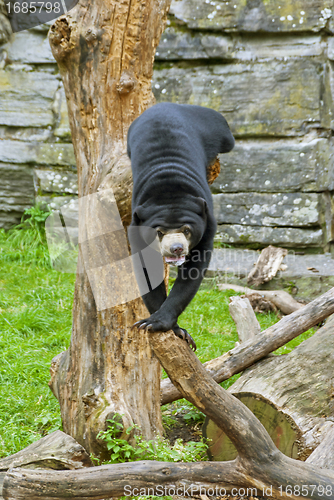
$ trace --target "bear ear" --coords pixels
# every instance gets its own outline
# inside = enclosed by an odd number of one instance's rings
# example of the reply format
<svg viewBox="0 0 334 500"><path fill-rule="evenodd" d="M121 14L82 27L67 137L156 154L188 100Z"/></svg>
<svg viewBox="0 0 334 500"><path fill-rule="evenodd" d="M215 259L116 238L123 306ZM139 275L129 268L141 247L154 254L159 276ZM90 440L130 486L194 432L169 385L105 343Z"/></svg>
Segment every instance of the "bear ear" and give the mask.
<svg viewBox="0 0 334 500"><path fill-rule="evenodd" d="M207 213L208 208L207 203L205 199L201 197L199 197L197 198L199 202L202 209L202 213L203 215Z"/></svg>
<svg viewBox="0 0 334 500"><path fill-rule="evenodd" d="M138 206L134 211L132 215L133 221L135 224L139 225L141 222L143 213L142 206Z"/></svg>

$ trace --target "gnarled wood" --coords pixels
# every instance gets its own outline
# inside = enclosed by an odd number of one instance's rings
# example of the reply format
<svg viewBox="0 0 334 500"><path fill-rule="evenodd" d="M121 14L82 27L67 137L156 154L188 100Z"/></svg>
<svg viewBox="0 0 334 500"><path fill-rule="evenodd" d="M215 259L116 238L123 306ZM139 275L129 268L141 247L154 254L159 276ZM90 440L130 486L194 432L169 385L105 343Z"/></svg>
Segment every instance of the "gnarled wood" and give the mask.
<svg viewBox="0 0 334 500"><path fill-rule="evenodd" d="M250 366L310 328L318 324L329 316L334 313L334 287L332 289L295 312L283 318L277 323L266 330L260 335L239 345L227 353L215 359L206 362L203 366L216 382L220 383ZM165 404L180 399L181 395L177 389L170 380L166 379L162 381L161 387L162 393L161 404Z"/></svg>
<svg viewBox="0 0 334 500"><path fill-rule="evenodd" d="M257 290L256 292L271 301L279 310L285 314L290 314L295 311L303 307L304 304L298 302L287 292L283 290L270 291L266 290ZM249 288L237 285L227 284L219 284L218 287L221 291L230 289L247 295L255 292L256 291Z"/></svg>
<svg viewBox="0 0 334 500"><path fill-rule="evenodd" d="M334 330L334 315L327 323L310 338L305 341L288 354L283 356L274 356L259 362L245 371L241 376L228 390L250 408L267 430L278 448L287 456L304 461L322 441L330 429L334 430L334 424L331 420L333 408L332 400L334 385L334 352L333 348ZM217 428L212 422L206 421L205 425L207 437L212 440L210 444L211 453L215 460L232 460L237 456L237 452L224 432Z"/></svg>
<svg viewBox="0 0 334 500"><path fill-rule="evenodd" d="M112 225L118 217L114 201L116 197L120 218L126 226L130 221L132 184L130 162L126 154L126 141L127 131L132 121L154 102L151 87L154 54L164 27L170 0L83 0L65 16L59 17L50 30L49 39L53 54L58 63L67 99L72 138L77 163L79 202L88 201L79 206L79 261L74 300L72 337L69 350L53 361L50 386L60 403L64 429L89 451L102 456L105 451L104 443L96 440L97 433L106 428L106 421L117 413L122 415L124 429L135 423L140 426L142 434L149 440L162 430L160 411L160 367L152 352L147 335L130 329L132 323L148 314L140 298L130 302L123 297L124 286L130 292L135 289L135 277L127 272L126 263L119 263L118 277L108 266L128 255L125 234L120 224L113 230ZM112 306L108 305L107 297L117 302ZM97 305L97 294L103 305ZM133 292L133 298L141 295Z"/></svg>
<svg viewBox="0 0 334 500"><path fill-rule="evenodd" d="M264 249L263 249L255 266L251 271L248 276L247 281L248 284L257 286L269 281L276 275L281 265L284 258L288 252L286 249L280 248L271 245Z"/></svg>

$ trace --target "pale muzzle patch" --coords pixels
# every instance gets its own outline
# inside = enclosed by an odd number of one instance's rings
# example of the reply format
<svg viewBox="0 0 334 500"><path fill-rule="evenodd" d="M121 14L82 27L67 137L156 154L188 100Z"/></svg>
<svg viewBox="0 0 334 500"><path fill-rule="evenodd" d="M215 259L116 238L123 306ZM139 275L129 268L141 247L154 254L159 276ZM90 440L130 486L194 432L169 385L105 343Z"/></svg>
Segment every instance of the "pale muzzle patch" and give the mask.
<svg viewBox="0 0 334 500"><path fill-rule="evenodd" d="M182 265L185 261L186 256L189 252L189 243L185 235L181 232L177 232L173 233L168 233L164 235L160 241L160 250L167 263L178 266ZM175 254L173 251L173 247L178 246L182 246L182 252Z"/></svg>

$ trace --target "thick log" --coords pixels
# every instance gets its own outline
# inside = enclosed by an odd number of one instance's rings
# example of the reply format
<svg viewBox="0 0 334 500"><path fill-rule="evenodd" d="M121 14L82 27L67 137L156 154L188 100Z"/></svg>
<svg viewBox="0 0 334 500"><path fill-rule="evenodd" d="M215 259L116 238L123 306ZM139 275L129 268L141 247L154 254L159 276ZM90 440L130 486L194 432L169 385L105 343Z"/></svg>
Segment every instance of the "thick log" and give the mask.
<svg viewBox="0 0 334 500"><path fill-rule="evenodd" d="M264 249L263 249L255 266L249 274L247 280L248 285L253 285L258 286L264 283L269 281L275 277L281 265L284 258L288 252L286 249L275 247L271 245Z"/></svg>
<svg viewBox="0 0 334 500"><path fill-rule="evenodd" d="M305 341L288 354L283 356L274 356L259 362L245 371L241 376L228 390L232 394L243 402L257 417L267 430L277 447L285 454L290 457L305 461L308 456L314 451L324 438L330 429L334 430L334 424L331 420L333 406L332 402L334 369L334 351L333 347L334 331L334 315L326 324L315 333L312 337ZM233 447L229 438L215 425L207 419L205 423L205 434L211 441L210 448L212 457L216 460L233 460L237 455L237 450Z"/></svg>
<svg viewBox="0 0 334 500"><path fill-rule="evenodd" d="M259 323L256 317L253 309L248 298L242 298L238 296L230 297L229 311L236 326L239 339L240 342L243 342L254 337L261 332L261 328Z"/></svg>
<svg viewBox="0 0 334 500"><path fill-rule="evenodd" d="M113 496L122 496L130 490L125 489L130 486L132 491L136 489L145 489L150 496L156 492L161 496L161 492L154 488L158 485L169 490L165 493L183 495L185 489L189 489L195 496L199 491L199 487L216 488L221 489L221 494L224 494L224 488L228 493L234 487L242 482L242 477L234 462L222 464L205 462L193 463L173 463L147 461L101 466L73 473L36 471L17 469L12 469L7 475L4 482L4 500L62 500L67 497L73 500L96 500L103 499ZM141 497L146 494L142 491Z"/></svg>
<svg viewBox="0 0 334 500"><path fill-rule="evenodd" d="M262 334L241 344L230 351L215 359L209 361L203 365L207 371L215 381L219 383L242 371L299 335L321 322L329 316L334 313L334 287L332 289L288 316L283 317L279 322L262 332ZM169 379L165 379L161 385L162 393L161 404L166 404L181 398L181 394Z"/></svg>
<svg viewBox="0 0 334 500"><path fill-rule="evenodd" d="M160 387L161 369L152 352L146 333L131 330L132 323L148 314L137 292L132 272L124 227L130 222L132 183L130 162L126 154L126 141L127 131L132 121L155 102L151 87L154 54L164 27L170 0L82 0L64 16L59 17L50 29L49 38L52 52L58 64L66 95L71 132L78 173L79 217L79 263L74 298L72 335L69 351L55 358L52 367L50 387L59 400L64 430L84 446L87 451L102 456L107 454L105 443L96 439L98 432L106 428L108 419L117 413L122 415L124 428L137 424L146 439L152 439L156 433L162 432L160 409Z"/></svg>
<svg viewBox="0 0 334 500"><path fill-rule="evenodd" d="M256 292L260 294L264 297L271 301L281 312L285 314L289 314L302 308L304 304L298 302L287 292L283 290L270 291L266 290L256 290ZM219 284L218 287L221 290L226 290L230 289L241 293L248 294L255 293L253 289L237 285L227 284Z"/></svg>
<svg viewBox="0 0 334 500"><path fill-rule="evenodd" d="M33 443L16 454L6 457L0 460L0 471L5 471L11 468L17 467L32 468L47 468L59 470L66 469L78 469L92 466L91 460L85 449L70 436L59 430L56 431Z"/></svg>

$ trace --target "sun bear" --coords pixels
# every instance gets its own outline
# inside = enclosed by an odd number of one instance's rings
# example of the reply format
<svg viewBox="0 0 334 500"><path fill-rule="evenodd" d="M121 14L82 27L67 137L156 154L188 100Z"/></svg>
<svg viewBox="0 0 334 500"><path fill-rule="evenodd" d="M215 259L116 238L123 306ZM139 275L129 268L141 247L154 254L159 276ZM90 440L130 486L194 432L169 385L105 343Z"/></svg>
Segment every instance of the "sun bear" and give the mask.
<svg viewBox="0 0 334 500"><path fill-rule="evenodd" d="M187 331L177 324L178 317L194 297L201 283L210 261L216 229L216 223L213 213L212 197L207 179L207 171L219 153L227 153L234 148L234 139L225 118L219 113L211 109L199 106L168 103L160 103L149 108L132 123L128 132L127 151L131 161L133 176L132 221L128 231L132 254L137 256L135 270L139 289L150 316L137 322L133 326L152 331L165 331L172 329L176 335L187 341L193 349L197 349L195 343ZM167 263L178 266L178 276L168 296L163 281L163 257Z"/></svg>

